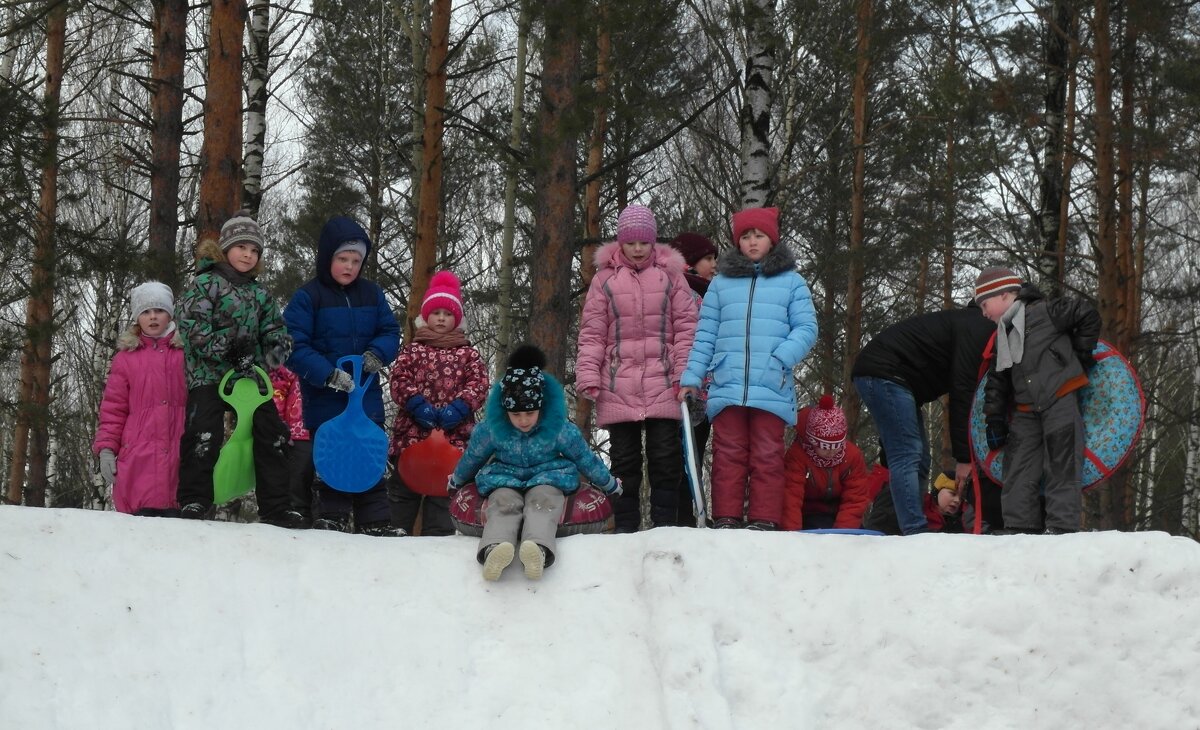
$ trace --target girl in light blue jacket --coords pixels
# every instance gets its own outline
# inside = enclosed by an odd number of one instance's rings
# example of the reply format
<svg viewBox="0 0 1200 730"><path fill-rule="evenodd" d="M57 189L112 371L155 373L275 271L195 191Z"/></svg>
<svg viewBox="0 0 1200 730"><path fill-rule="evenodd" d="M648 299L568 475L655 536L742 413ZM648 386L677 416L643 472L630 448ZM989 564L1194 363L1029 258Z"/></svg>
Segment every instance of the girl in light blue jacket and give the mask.
<svg viewBox="0 0 1200 730"><path fill-rule="evenodd" d="M793 371L817 340L817 321L807 283L796 271L794 255L779 241L778 208L749 208L733 214L732 233L737 249L724 257L703 301L693 347L681 382L680 399L696 394L707 373L713 375L708 390L707 414L713 426L712 514L717 528L745 527L763 530L777 529L782 516L784 488L784 428L795 424L797 410ZM748 489L748 512L742 514Z"/></svg>

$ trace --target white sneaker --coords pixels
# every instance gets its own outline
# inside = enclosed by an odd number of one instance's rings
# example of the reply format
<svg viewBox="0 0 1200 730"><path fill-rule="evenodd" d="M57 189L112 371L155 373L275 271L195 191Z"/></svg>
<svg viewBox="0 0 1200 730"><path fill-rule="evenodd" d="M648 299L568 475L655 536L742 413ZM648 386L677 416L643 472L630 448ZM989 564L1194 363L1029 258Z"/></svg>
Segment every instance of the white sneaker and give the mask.
<svg viewBox="0 0 1200 730"><path fill-rule="evenodd" d="M520 558L523 565L526 577L533 580L537 580L541 578L544 570L546 557L542 547L533 541L527 540L522 542L520 549Z"/></svg>
<svg viewBox="0 0 1200 730"><path fill-rule="evenodd" d="M495 545L487 551L483 566L483 576L485 580L492 581L498 580L504 570L513 560L515 549L513 543L503 542Z"/></svg>

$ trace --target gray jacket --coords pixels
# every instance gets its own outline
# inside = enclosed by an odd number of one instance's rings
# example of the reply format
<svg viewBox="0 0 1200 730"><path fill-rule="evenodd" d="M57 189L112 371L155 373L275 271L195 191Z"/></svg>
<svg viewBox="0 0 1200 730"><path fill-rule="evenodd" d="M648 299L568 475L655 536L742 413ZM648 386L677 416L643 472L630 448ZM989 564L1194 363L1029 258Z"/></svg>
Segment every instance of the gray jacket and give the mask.
<svg viewBox="0 0 1200 730"><path fill-rule="evenodd" d="M1100 333L1101 319L1097 311L1087 301L1066 297L1049 301L1031 284L1023 284L1017 299L1025 302L1025 336L1022 362L1003 372L996 372L994 357L989 365L985 393L984 413L989 420L1006 419L1010 409L1016 404L1026 405L1035 412L1044 411L1058 399L1059 390L1070 381L1084 374L1094 362L1092 354Z"/></svg>

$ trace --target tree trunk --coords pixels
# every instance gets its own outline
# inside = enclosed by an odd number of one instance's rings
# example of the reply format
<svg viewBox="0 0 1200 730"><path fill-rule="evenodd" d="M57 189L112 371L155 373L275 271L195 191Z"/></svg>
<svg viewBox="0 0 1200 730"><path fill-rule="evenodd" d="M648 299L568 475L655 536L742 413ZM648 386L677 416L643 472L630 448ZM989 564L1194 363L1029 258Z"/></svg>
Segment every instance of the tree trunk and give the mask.
<svg viewBox="0 0 1200 730"><path fill-rule="evenodd" d="M1075 149L1075 127L1077 115L1076 96L1078 81L1077 65L1078 59L1079 13L1073 13L1070 35L1070 47L1068 73L1068 88L1065 115L1065 124L1063 148L1062 194L1060 198L1059 211L1058 237L1055 250L1057 259L1056 266L1058 271L1065 272L1069 229L1072 173L1076 160Z"/></svg>
<svg viewBox="0 0 1200 730"><path fill-rule="evenodd" d="M212 0L204 120L204 140L200 161L199 209L197 213L197 240L218 236L222 225L238 210L242 188L242 106L241 102L243 33L247 15L246 0Z"/></svg>
<svg viewBox="0 0 1200 730"><path fill-rule="evenodd" d="M1045 66L1045 84L1042 152L1040 176L1041 195L1038 221L1043 249L1038 262L1043 281L1052 296L1062 295L1064 273L1058 253L1060 228L1063 224L1060 214L1063 199L1064 135L1065 130L1071 32L1074 27L1074 0L1050 0L1046 13L1044 28Z"/></svg>
<svg viewBox="0 0 1200 730"><path fill-rule="evenodd" d="M270 64L270 0L250 0L250 18L249 75L247 87L247 118L242 199L243 205L257 219L263 195L262 179L267 129L266 111L269 96L268 87L271 74Z"/></svg>
<svg viewBox="0 0 1200 730"><path fill-rule="evenodd" d="M771 197L770 184L770 119L773 96L773 77L775 62L774 21L774 0L747 0L744 4L749 45L745 77L744 101L740 114L741 140L740 148L741 180L741 204L743 208L765 206Z"/></svg>
<svg viewBox="0 0 1200 730"><path fill-rule="evenodd" d="M1193 417L1187 420L1185 434L1185 466L1182 486L1181 527L1182 533L1196 539L1200 539L1200 419ZM1193 307L1191 345L1193 366L1192 370L1191 401L1187 412L1193 414L1200 413L1200 333L1200 320Z"/></svg>
<svg viewBox="0 0 1200 730"><path fill-rule="evenodd" d="M523 126L523 111L526 80L527 44L530 24L528 2L520 0L513 94L513 105L510 123L509 140L510 149L506 167L506 181L498 298L498 349L502 356L497 358L495 371L498 379L503 373L505 368L506 355L512 348L512 314L514 281L513 270L516 206L516 199L521 167L515 152L520 149Z"/></svg>
<svg viewBox="0 0 1200 730"><path fill-rule="evenodd" d="M607 4L602 1L599 9L600 22L597 34L597 60L595 89L597 98L589 147L586 172L588 182L585 188L585 238L589 241L598 241L601 233L601 198L602 178L597 175L602 165L608 116L607 107L610 80L609 65L611 54L611 37L608 26ZM582 250L580 267L581 281L581 290L586 293L596 272L594 256L598 243L587 243ZM584 434L592 433L589 425L593 409L593 402L576 394L576 423ZM585 303L585 297L580 297L580 317Z"/></svg>
<svg viewBox="0 0 1200 730"><path fill-rule="evenodd" d="M536 201L532 251L530 331L532 342L544 350L550 373L564 375L568 344L567 337L573 312L570 304L572 275L573 245L576 229L575 207L577 170L575 164L577 132L571 118L576 103L580 61L580 37L576 5L568 0L545 0L545 45L543 53L542 94L540 103L535 178Z"/></svg>
<svg viewBox="0 0 1200 730"><path fill-rule="evenodd" d="M411 49L411 67L414 74L427 70L428 38L426 27L429 22L430 6L428 0L412 0L408 13L402 16ZM416 207L420 196L420 185L423 174L423 149L421 144L413 144L411 166L411 199L414 207L413 216L414 223L417 217ZM425 97L427 85L423 76L412 80L412 110L422 110L426 108ZM424 127L424 115L414 113L411 134L412 140L420 140Z"/></svg>
<svg viewBox="0 0 1200 730"><path fill-rule="evenodd" d="M149 240L150 276L177 290L179 282L176 255L179 221L180 153L183 131L183 92L188 0L155 0L154 8L152 76L151 198L148 236Z"/></svg>
<svg viewBox="0 0 1200 730"><path fill-rule="evenodd" d="M425 108L422 138L422 168L414 245L410 295L408 300L406 333L411 337L416 319L420 315L421 303L436 265L438 228L439 228L444 156L443 143L446 99L446 67L452 6L451 0L433 0L430 41L425 80Z"/></svg>
<svg viewBox="0 0 1200 730"><path fill-rule="evenodd" d="M867 115L870 62L870 30L873 14L872 0L859 0L857 10L856 68L852 92L854 168L852 175L851 212L848 258L848 272L846 328L846 356L842 382L851 383L850 373L861 346L864 266L865 208L865 163L867 139ZM848 417L849 432L855 432L859 415L859 397L852 387L847 387L842 406Z"/></svg>
<svg viewBox="0 0 1200 730"><path fill-rule="evenodd" d="M49 415L53 335L55 331L54 310L58 161L60 110L68 3L54 0L47 14L46 84L44 98L43 143L44 164L42 172L37 233L30 277L30 295L27 302L25 338L21 364L21 394L14 437L14 451L10 465L8 497L12 503L24 503L30 506L44 506L48 483Z"/></svg>

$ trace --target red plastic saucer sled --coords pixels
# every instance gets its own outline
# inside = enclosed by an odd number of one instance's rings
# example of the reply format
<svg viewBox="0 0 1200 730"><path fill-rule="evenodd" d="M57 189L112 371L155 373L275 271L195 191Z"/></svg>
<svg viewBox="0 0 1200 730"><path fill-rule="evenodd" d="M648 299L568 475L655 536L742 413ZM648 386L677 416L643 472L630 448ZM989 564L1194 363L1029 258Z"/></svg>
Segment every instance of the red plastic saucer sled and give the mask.
<svg viewBox="0 0 1200 730"><path fill-rule="evenodd" d="M567 496L556 534L560 537L577 534L590 534L613 531L614 523L611 501L599 489L590 486L584 486ZM474 484L470 484L456 491L450 503L450 515L458 532L470 536L481 536L486 518L487 499L480 496Z"/></svg>
<svg viewBox="0 0 1200 730"><path fill-rule="evenodd" d="M429 436L403 450L397 459L397 470L404 483L413 491L426 496L439 497L447 497L447 480L459 461L462 451L449 442L442 430L433 428Z"/></svg>

